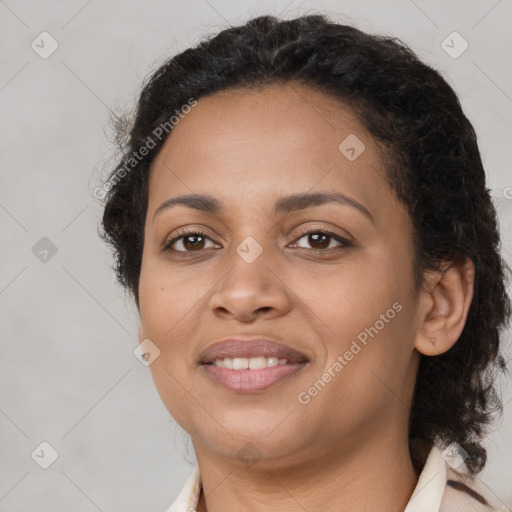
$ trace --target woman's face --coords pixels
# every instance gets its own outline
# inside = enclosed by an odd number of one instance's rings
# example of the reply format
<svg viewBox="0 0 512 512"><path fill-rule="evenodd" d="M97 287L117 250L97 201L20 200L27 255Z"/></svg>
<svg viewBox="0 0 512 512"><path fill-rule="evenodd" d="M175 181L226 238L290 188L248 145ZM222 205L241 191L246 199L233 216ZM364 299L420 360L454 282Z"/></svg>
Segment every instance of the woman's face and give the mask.
<svg viewBox="0 0 512 512"><path fill-rule="evenodd" d="M226 91L202 98L173 130L152 166L139 292L141 323L140 340L150 339L161 351L150 367L157 389L169 412L191 436L199 458L208 455L241 458L245 452L270 467L350 453L361 445L376 446L384 439L407 437L407 421L418 361L413 346L419 331L417 294L414 290L410 218L388 185L376 142L344 104L321 93L299 85L272 85L262 89ZM220 340L239 337L272 339L299 352L306 362L283 368L246 369L214 368L200 363L202 352ZM161 207L164 202L189 194L208 195L219 205L215 212L178 203ZM275 210L276 203L296 194L339 194L340 201L287 202ZM188 236L182 230L203 234Z"/></svg>

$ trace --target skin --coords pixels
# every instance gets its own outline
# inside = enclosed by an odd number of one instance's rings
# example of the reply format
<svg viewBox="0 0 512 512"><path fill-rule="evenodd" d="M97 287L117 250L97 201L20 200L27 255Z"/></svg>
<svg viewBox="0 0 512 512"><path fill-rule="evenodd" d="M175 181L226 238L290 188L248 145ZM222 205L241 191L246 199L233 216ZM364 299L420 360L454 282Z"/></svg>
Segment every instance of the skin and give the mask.
<svg viewBox="0 0 512 512"><path fill-rule="evenodd" d="M389 186L376 142L344 103L303 85L271 85L260 89L223 91L201 99L175 128L152 165L139 291L140 341L149 337L162 353L150 366L156 387L168 411L190 435L195 448L203 485L198 511L339 510L403 511L417 483L407 445L407 424L420 353L432 357L449 349L462 333L473 291L472 262L425 274L424 287L415 288L413 278L412 227L410 217ZM254 395L235 393L213 383L197 363L200 352L216 341L239 333L273 338L306 354L310 362L294 376ZM298 401L298 394L310 388L365 329L374 325L396 301L403 307L306 405ZM328 203L280 215L271 213L275 201L286 194L321 191L343 193L366 207L372 219L348 204ZM210 194L223 203L226 211L216 215L178 204L154 214L163 201L190 193ZM365 150L352 162L337 147L351 133L365 143ZM326 229L350 240L350 247L328 237L324 245L299 232L300 228ZM207 239L180 239L174 245L175 252L160 250L163 243L178 236L178 227L203 230ZM235 250L250 235L264 251L249 264ZM254 464L248 465L236 455L249 442L257 448Z"/></svg>

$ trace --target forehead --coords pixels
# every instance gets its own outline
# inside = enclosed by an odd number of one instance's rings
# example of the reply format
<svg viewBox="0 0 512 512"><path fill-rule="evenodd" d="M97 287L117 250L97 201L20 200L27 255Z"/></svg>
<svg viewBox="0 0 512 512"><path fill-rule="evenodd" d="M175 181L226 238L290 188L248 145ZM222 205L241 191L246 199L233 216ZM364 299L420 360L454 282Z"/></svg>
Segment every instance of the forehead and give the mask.
<svg viewBox="0 0 512 512"><path fill-rule="evenodd" d="M242 195L246 205L253 199L259 203L285 193L314 191L316 187L323 190L339 190L378 205L390 192L377 142L359 121L351 109L336 98L304 85L296 84L279 84L249 89L230 89L201 98L173 129L151 167L149 209L155 208L169 197L185 193L212 193L227 203L240 200Z"/></svg>

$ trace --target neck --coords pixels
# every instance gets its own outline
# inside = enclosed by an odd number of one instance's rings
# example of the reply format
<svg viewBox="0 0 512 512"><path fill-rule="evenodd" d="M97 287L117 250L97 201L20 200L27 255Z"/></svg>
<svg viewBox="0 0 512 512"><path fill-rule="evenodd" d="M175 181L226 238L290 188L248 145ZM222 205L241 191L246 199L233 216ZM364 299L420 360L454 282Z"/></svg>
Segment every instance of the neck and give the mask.
<svg viewBox="0 0 512 512"><path fill-rule="evenodd" d="M203 446L195 446L201 474L203 488L197 510L201 512L226 512L242 510L249 512L267 512L271 510L321 510L327 512L343 510L378 510L382 512L394 512L405 509L418 481L410 456L407 441L398 444L395 437L377 436L369 443L368 438L357 448L338 450L305 461L301 464L294 463L287 466L274 467L257 463L249 469L240 462L206 453Z"/></svg>

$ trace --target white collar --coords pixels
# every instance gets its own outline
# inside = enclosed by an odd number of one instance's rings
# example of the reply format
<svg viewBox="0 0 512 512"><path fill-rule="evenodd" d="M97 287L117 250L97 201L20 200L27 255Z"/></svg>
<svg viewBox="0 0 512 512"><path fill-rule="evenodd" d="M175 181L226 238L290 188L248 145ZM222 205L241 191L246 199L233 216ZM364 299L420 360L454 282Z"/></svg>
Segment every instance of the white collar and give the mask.
<svg viewBox="0 0 512 512"><path fill-rule="evenodd" d="M446 464L439 449L434 445L429 454L412 495L406 507L404 512L439 512L440 507L444 492L446 483Z"/></svg>

